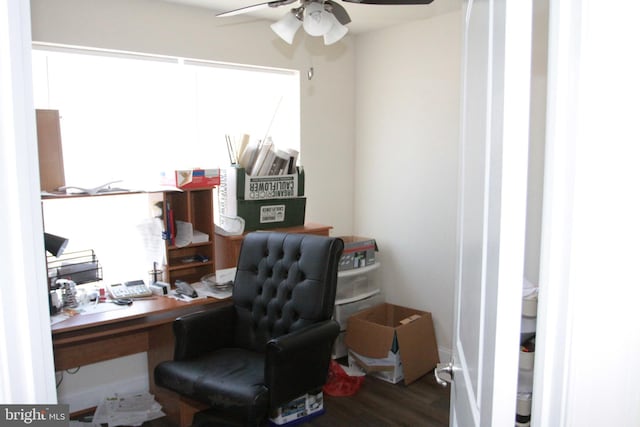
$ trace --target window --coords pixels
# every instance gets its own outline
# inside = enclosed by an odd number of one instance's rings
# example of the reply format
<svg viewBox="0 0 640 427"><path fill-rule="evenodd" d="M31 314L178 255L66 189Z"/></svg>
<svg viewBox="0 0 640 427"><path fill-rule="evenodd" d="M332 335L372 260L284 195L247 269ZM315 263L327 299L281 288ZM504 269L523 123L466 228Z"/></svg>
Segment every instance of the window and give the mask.
<svg viewBox="0 0 640 427"><path fill-rule="evenodd" d="M225 134L237 138L246 133L253 139L264 139L268 134L277 146L299 150L299 76L297 71L253 67L179 58L71 48L36 44L33 51L34 100L37 109L55 109L60 111L65 177L67 185L89 188L113 181L123 181L113 185L134 189L146 189L157 186L162 171L198 167L223 167L229 164ZM150 216L146 195L128 195L64 200L47 200L42 204L46 231L70 238L67 251L94 249L102 265L106 283L146 278L152 265L137 227Z"/></svg>
<svg viewBox="0 0 640 427"><path fill-rule="evenodd" d="M130 187L155 185L161 172L184 168L226 166L229 162L225 140L226 133L239 138L245 132L254 139L264 139L267 133L278 146L299 150L299 76L297 71L279 70L164 57L36 46L33 52L34 82L34 96L36 108L60 110L66 184L90 188L111 181L122 180Z"/></svg>

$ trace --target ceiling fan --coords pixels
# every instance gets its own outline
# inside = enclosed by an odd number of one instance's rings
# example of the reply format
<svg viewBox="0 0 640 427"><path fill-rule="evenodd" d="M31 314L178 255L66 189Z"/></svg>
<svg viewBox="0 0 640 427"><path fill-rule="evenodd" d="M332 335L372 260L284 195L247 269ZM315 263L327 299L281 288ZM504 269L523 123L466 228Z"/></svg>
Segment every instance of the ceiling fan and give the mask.
<svg viewBox="0 0 640 427"><path fill-rule="evenodd" d="M299 6L293 8L280 20L271 25L272 30L287 43L291 44L298 29L302 26L306 33L313 36L323 36L326 45L334 44L347 34L348 29L345 25L351 22L351 18L344 7L334 0L273 0L236 9L218 14L217 17L226 17L254 11L270 7L274 8L298 2ZM375 5L424 5L429 4L434 0L341 0L345 2Z"/></svg>

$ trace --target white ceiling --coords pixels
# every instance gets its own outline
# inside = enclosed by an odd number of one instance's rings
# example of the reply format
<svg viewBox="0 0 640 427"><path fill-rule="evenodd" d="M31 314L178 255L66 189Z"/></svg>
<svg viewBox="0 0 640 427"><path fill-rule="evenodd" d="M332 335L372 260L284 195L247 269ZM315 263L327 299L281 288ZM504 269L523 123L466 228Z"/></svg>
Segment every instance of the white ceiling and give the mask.
<svg viewBox="0 0 640 427"><path fill-rule="evenodd" d="M434 0L430 5L368 5L338 1L346 9L350 16L352 21L348 26L350 33L358 34L412 21L426 19L441 14L450 12L459 9L461 4L461 0ZM214 14L256 4L263 2L260 0L163 0L170 2L209 9ZM236 16L216 19L235 20L253 20L257 18L272 21L278 21L282 16L293 7L297 7L297 2L292 4L274 8L266 7L258 11Z"/></svg>

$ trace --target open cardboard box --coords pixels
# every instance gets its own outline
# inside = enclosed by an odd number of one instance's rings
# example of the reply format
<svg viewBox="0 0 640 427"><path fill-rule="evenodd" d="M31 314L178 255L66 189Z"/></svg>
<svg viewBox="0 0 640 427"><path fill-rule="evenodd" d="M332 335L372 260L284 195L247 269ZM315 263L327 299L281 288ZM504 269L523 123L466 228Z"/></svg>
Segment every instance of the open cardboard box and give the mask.
<svg viewBox="0 0 640 427"><path fill-rule="evenodd" d="M437 346L431 313L400 306L385 303L357 313L348 319L345 343L351 354L356 359L356 363L368 373L396 371L401 363L405 385L409 384L435 368L439 360ZM393 378L401 378L396 373L392 378L380 376L394 383ZM393 366L388 365L390 359Z"/></svg>

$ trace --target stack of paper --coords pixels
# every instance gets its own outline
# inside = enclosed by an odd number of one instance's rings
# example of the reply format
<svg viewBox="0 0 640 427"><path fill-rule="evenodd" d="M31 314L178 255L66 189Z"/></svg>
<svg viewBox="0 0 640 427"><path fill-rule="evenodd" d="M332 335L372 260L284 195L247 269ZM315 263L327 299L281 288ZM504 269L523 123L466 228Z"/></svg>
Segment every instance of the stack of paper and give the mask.
<svg viewBox="0 0 640 427"><path fill-rule="evenodd" d="M257 140L250 141L249 135L243 135L241 144L237 152L232 148L236 145L229 136L226 137L232 165L238 164L245 169L247 174L253 176L267 176L291 174L295 173L299 152L291 148L278 148L269 136L264 140Z"/></svg>
<svg viewBox="0 0 640 427"><path fill-rule="evenodd" d="M198 282L191 284L197 292L199 296L205 296L220 299L230 298L232 296L233 288L233 282L235 279L236 268L221 269L217 270L215 274L206 275Z"/></svg>
<svg viewBox="0 0 640 427"><path fill-rule="evenodd" d="M175 241L175 245L179 247L183 247L188 245L192 243L203 243L209 241L209 235L200 231L194 229L192 223L176 220L175 223L177 232L176 233Z"/></svg>
<svg viewBox="0 0 640 427"><path fill-rule="evenodd" d="M162 411L161 405L155 401L154 396L146 392L133 394L123 395L118 394L106 398L97 408L93 418L93 424L106 424L110 427L121 426L139 426L148 421L161 417L165 415Z"/></svg>
<svg viewBox="0 0 640 427"><path fill-rule="evenodd" d="M204 243L209 241L209 235L203 232L194 229L193 232L192 243Z"/></svg>

